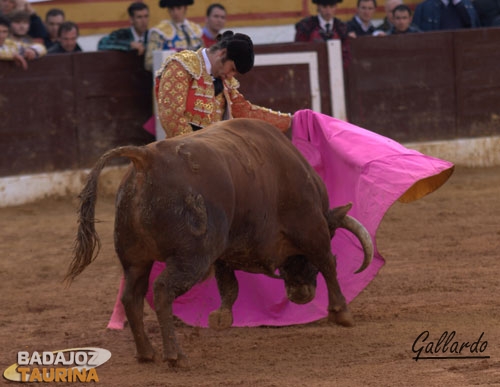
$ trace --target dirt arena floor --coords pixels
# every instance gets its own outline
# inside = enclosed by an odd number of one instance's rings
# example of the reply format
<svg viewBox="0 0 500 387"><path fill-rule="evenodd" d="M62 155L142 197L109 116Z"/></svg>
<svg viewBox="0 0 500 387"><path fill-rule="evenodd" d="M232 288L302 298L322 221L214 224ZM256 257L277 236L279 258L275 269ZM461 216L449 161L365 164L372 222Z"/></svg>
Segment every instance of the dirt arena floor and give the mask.
<svg viewBox="0 0 500 387"><path fill-rule="evenodd" d="M386 259L386 264L372 283L349 305L357 323L352 329L333 326L321 321L309 325L275 328L234 328L224 331L194 328L178 323L177 335L192 364L188 369L169 369L165 363L140 364L134 359L135 349L130 330L108 332L105 328L113 306L121 272L113 250L112 235L114 197L100 197L96 216L103 222L97 226L104 244L99 258L66 290L61 282L70 260L72 243L76 228L76 199L49 199L33 204L0 209L0 278L1 300L0 315L1 371L16 362L17 351L49 351L79 347L101 347L113 353L111 359L97 370L101 386L463 386L500 386L500 168L457 168L450 180L438 191L415 203L394 205L383 221L377 237L379 248ZM419 335L426 331L430 332L426 344L437 341L446 332L456 332L450 343L474 342L481 338L483 352L472 353L466 348L461 355L490 356L482 359L414 359L413 345ZM146 306L146 327L155 347L160 350L160 335L154 313ZM436 356L451 355L441 350ZM0 378L0 383L15 385Z"/></svg>

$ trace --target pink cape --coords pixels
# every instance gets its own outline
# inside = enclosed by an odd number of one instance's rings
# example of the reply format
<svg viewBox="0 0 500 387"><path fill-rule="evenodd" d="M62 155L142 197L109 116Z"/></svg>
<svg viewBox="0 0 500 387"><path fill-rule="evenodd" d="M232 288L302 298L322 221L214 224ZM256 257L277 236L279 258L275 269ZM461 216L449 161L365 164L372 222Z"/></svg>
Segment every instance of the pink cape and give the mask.
<svg viewBox="0 0 500 387"><path fill-rule="evenodd" d="M328 190L331 208L351 202L353 206L349 214L360 221L371 234L375 249L374 259L366 270L358 274L353 273L362 265L363 251L355 237L345 230L338 230L331 243L332 251L337 257L338 280L347 302L351 301L370 283L384 263L384 259L377 250L375 236L379 225L385 213L396 200L407 202L418 199L440 187L453 172L453 164L406 148L393 140L337 119L309 110L295 112L293 123L293 143L323 179ZM319 274L316 296L312 302L302 305L291 303L286 296L283 281L265 276L236 271L239 284L239 295L233 308L234 326L278 326L307 323L326 317L328 300L324 278ZM188 324L195 326L208 327L208 314L220 306L220 298L214 278L210 278L175 300L173 308L174 314ZM146 299L153 308L152 282L164 268L164 263L155 262L150 277L150 284Z"/></svg>

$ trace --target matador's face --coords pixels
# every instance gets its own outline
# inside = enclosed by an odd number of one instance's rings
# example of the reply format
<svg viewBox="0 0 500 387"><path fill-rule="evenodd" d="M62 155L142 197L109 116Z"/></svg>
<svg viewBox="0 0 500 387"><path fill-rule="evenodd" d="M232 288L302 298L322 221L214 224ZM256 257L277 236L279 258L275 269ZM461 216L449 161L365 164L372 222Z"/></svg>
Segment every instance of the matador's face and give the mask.
<svg viewBox="0 0 500 387"><path fill-rule="evenodd" d="M238 73L235 64L233 60L227 59L226 52L226 48L221 50L217 51L214 63L212 63L212 74L215 78L219 78L223 80L232 78Z"/></svg>

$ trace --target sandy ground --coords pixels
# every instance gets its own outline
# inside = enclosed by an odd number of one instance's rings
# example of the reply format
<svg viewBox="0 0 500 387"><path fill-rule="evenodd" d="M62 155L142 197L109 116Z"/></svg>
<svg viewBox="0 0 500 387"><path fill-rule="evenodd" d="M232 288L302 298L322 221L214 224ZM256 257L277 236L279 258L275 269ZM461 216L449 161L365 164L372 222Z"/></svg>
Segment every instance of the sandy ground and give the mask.
<svg viewBox="0 0 500 387"><path fill-rule="evenodd" d="M108 332L105 328L112 309L121 272L112 244L113 197L100 197L96 216L103 221L97 226L104 244L100 256L67 290L61 282L70 260L72 243L76 228L76 200L70 198L58 200L49 199L33 204L0 209L0 287L2 294L0 313L0 367L2 372L15 362L18 351L49 351L78 347L101 347L112 352L112 359L97 369L101 386L439 386L500 385L500 168L476 169L458 168L450 180L438 191L414 203L394 205L383 221L377 237L379 247L387 263L372 283L349 305L357 323L352 329L333 326L321 321L309 325L275 328L233 328L223 331L193 328L179 322L177 332L181 345L190 358L189 369L170 369L165 363L141 364L134 359L135 349L130 330ZM483 359L464 359L414 360L413 345L419 334L429 331L427 342L437 342L444 332L456 332L452 341L473 343L482 335L483 353L472 353L466 348L461 355L490 356ZM155 347L161 349L159 329L153 312L146 307L146 327ZM0 383L15 385L0 378Z"/></svg>

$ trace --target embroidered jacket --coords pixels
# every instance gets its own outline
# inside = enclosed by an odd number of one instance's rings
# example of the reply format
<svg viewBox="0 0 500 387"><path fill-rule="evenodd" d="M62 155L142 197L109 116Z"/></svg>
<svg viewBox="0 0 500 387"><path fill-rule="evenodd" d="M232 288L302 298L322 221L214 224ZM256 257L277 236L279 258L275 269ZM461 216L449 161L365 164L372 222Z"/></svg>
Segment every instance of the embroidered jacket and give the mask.
<svg viewBox="0 0 500 387"><path fill-rule="evenodd" d="M210 124L224 119L237 118L255 118L264 120L274 125L283 131L287 130L292 122L290 114L277 112L251 104L238 92L239 82L234 78L224 81L224 91L217 96L215 96L212 76L207 72L203 58L202 49L196 52L187 50L169 56L157 74L156 85L156 92L160 122L166 133L167 138L193 131L192 125L202 128Z"/></svg>
<svg viewBox="0 0 500 387"><path fill-rule="evenodd" d="M169 20L163 20L160 24L149 30L148 41L145 56L145 68L150 71L152 71L153 61L153 51L156 50L196 50L203 46L202 35L202 29L198 24L185 20L184 23L184 27L186 32L189 37L189 42L181 28L177 25Z"/></svg>

